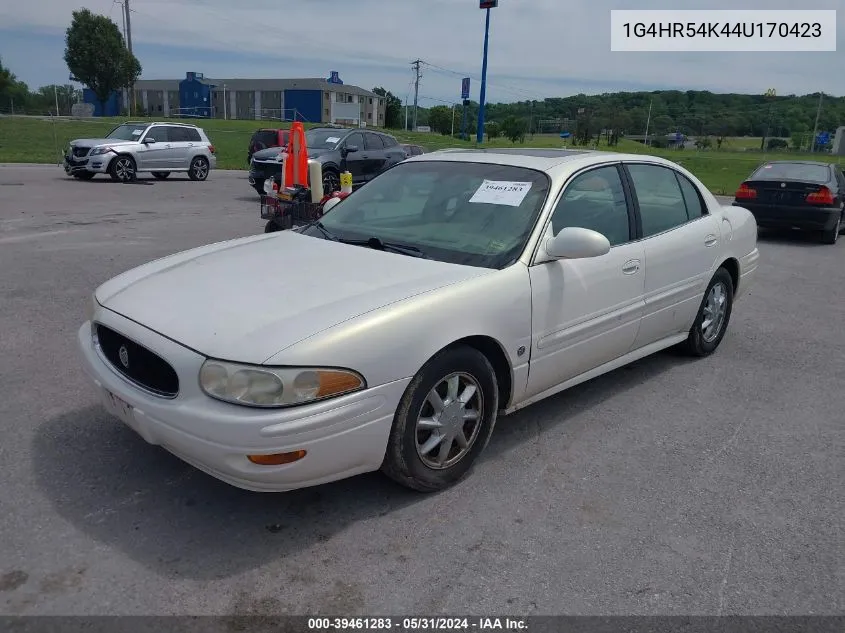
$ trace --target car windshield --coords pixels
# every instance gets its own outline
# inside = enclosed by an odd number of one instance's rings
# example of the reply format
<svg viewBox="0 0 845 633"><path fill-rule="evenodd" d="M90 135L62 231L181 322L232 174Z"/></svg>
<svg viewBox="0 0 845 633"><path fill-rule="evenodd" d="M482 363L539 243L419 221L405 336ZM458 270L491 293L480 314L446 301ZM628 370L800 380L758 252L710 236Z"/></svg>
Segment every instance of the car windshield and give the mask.
<svg viewBox="0 0 845 633"><path fill-rule="evenodd" d="M440 161L400 163L383 173L339 203L323 216L320 224L307 227L303 234L324 238L365 242L373 238L395 251L400 247L419 256L450 263L496 269L502 268L514 262L522 252L548 194L550 181L543 172L512 166L483 163Z"/></svg>
<svg viewBox="0 0 845 633"><path fill-rule="evenodd" d="M130 124L124 124L114 128L105 138L131 141L129 140L138 140L141 136L146 128L146 125Z"/></svg>
<svg viewBox="0 0 845 633"><path fill-rule="evenodd" d="M308 149L334 149L348 130L338 129L313 129L306 132L306 141Z"/></svg>
<svg viewBox="0 0 845 633"><path fill-rule="evenodd" d="M761 167L752 175L751 179L776 179L806 181L812 182L823 183L827 182L830 176L829 169L825 166L802 163L767 163Z"/></svg>

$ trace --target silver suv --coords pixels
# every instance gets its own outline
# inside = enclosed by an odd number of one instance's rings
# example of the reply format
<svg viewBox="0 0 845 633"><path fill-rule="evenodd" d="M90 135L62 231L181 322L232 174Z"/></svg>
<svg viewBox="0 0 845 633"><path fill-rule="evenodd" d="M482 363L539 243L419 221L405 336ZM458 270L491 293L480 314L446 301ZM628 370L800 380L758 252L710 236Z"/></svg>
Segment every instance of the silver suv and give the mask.
<svg viewBox="0 0 845 633"><path fill-rule="evenodd" d="M124 182L133 181L139 172L148 172L158 179L165 179L173 172L186 172L191 180L203 181L207 178L210 170L216 167L215 149L202 129L194 125L165 122L127 122L113 129L104 139L79 139L71 141L66 153L64 166L67 174L79 179L89 180L99 173L108 173L113 180Z"/></svg>

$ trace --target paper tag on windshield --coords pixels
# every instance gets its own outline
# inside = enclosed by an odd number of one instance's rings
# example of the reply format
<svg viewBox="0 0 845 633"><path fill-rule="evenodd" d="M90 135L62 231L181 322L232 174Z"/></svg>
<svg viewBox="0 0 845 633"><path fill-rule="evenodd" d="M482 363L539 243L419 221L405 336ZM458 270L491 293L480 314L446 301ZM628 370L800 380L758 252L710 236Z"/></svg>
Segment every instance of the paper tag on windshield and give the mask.
<svg viewBox="0 0 845 633"><path fill-rule="evenodd" d="M338 143L340 140L340 138L338 137L330 137L326 139L326 143Z"/></svg>
<svg viewBox="0 0 845 633"><path fill-rule="evenodd" d="M135 129L137 130L133 130L132 135L139 135L143 133L143 129Z"/></svg>
<svg viewBox="0 0 845 633"><path fill-rule="evenodd" d="M532 183L528 182L498 181L485 180L484 181L469 201L471 203L480 203L504 205L518 207L523 201L530 190Z"/></svg>

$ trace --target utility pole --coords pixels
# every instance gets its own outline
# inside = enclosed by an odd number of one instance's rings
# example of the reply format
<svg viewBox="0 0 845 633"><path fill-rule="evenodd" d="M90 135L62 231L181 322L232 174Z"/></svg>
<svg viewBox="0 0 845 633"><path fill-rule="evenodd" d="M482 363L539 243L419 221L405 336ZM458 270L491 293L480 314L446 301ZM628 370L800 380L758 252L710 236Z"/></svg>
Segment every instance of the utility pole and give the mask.
<svg viewBox="0 0 845 633"><path fill-rule="evenodd" d="M419 85L421 76L421 72L420 68L423 60L418 59L411 63L414 67L415 72L414 95L413 129L416 130L418 122L418 101Z"/></svg>
<svg viewBox="0 0 845 633"><path fill-rule="evenodd" d="M479 146L483 143L484 137L484 130L486 99L486 84L487 76L488 54L490 16L490 9L498 6L498 0L480 0L479 7L485 11L485 29L483 53L482 70L479 105L479 112L477 125L476 142Z"/></svg>
<svg viewBox="0 0 845 633"><path fill-rule="evenodd" d="M651 115L653 102L653 97L650 102L647 119L645 134L644 144L648 147L648 138L650 122Z"/></svg>
<svg viewBox="0 0 845 633"><path fill-rule="evenodd" d="M823 93L820 93L818 106L815 121L813 133L811 141L811 152L815 152L817 143L816 142L818 127L822 104Z"/></svg>
<svg viewBox="0 0 845 633"><path fill-rule="evenodd" d="M132 45L131 22L130 0L124 0L125 26L127 47L130 54L132 54ZM129 97L127 106L129 111L130 117L135 100L134 84L130 84L129 89Z"/></svg>
<svg viewBox="0 0 845 633"><path fill-rule="evenodd" d="M773 100L776 95L775 89L769 89L764 93L764 97L765 97L770 99L769 104L765 134L762 139L761 144L761 150L765 152L766 148L766 141L769 135L771 125L772 113Z"/></svg>

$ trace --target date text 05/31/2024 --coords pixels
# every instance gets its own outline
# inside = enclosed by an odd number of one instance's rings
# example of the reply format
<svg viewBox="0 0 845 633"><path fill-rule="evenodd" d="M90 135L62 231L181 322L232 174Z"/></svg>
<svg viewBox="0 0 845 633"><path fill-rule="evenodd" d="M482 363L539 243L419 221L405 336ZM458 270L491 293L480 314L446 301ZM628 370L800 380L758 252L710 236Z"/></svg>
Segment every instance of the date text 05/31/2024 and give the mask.
<svg viewBox="0 0 845 633"><path fill-rule="evenodd" d="M528 631L527 621L521 618L501 617L405 617L399 618L385 617L359 618L308 618L308 631L339 631L343 630L364 632L375 631L444 631L450 630L463 631L475 630Z"/></svg>

